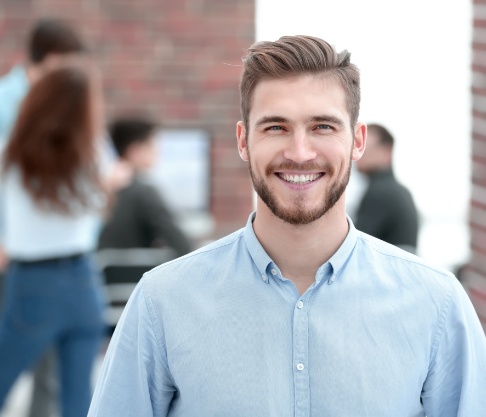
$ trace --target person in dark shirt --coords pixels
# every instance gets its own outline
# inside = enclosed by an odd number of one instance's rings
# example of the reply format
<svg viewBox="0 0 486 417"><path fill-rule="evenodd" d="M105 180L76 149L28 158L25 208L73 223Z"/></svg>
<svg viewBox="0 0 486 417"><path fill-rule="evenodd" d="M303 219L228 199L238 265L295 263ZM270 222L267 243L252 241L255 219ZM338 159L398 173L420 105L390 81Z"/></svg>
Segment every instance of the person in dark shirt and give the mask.
<svg viewBox="0 0 486 417"><path fill-rule="evenodd" d="M133 181L117 193L110 212L100 234L98 248L150 248L168 246L175 250L179 257L191 251L191 242L177 224L159 192L154 186L143 179L143 173L155 165L157 157L155 135L158 127L156 123L142 118L120 118L113 121L109 127L109 134L112 140L114 148L119 157L131 166L134 171Z"/></svg>
<svg viewBox="0 0 486 417"><path fill-rule="evenodd" d="M390 132L383 126L376 124L369 124L366 150L363 156L356 164L358 171L367 176L370 181L358 207L356 218L356 228L384 241L412 252L416 252L419 224L417 210L410 191L396 180L393 172L392 163L394 139Z"/></svg>

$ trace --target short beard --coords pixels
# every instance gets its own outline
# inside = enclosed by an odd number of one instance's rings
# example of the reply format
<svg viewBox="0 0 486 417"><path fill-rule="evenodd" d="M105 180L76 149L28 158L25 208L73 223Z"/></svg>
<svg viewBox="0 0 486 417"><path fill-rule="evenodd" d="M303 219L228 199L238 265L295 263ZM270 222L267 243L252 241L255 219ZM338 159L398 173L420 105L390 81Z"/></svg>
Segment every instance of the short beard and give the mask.
<svg viewBox="0 0 486 417"><path fill-rule="evenodd" d="M322 205L314 210L306 210L302 204L296 204L296 208L286 209L279 205L275 196L268 187L263 178L258 179L253 170L251 164L251 158L249 158L249 170L253 186L257 194L268 207L275 216L287 223L294 225L307 225L319 219L335 206L343 194L349 182L351 170L351 157L350 159L349 166L342 180L332 184L328 192L324 196ZM315 164L286 164L277 166L268 166L266 176L274 175L273 172L284 169L293 170L311 170L316 168ZM318 170L326 172L326 175L333 173L333 169L329 164L325 164L324 167L319 167Z"/></svg>

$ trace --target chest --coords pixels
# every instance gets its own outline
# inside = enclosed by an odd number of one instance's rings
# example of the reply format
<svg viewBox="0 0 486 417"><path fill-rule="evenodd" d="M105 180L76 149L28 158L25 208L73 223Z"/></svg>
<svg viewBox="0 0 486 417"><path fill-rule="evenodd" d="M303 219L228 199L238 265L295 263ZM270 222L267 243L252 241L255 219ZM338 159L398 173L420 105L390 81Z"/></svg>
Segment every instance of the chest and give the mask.
<svg viewBox="0 0 486 417"><path fill-rule="evenodd" d="M347 309L333 298L299 299L293 300L283 297L262 303L250 298L243 303L223 303L207 312L203 307L192 318L191 333L175 344L168 340L168 364L178 390L172 409L173 416L191 415L187 408L196 404L199 416L321 416L420 416L420 391L428 369L428 350L415 341L419 329L395 315L392 307L372 309L366 301L347 304Z"/></svg>

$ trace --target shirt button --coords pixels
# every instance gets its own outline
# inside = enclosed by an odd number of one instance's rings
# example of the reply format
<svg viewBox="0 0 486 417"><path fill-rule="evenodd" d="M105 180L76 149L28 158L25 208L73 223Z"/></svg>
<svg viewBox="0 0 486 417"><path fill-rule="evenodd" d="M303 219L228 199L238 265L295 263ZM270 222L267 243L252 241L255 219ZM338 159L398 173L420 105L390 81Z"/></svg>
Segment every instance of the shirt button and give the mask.
<svg viewBox="0 0 486 417"><path fill-rule="evenodd" d="M296 370L303 371L304 369L304 364L300 363L298 364L297 364L296 368L298 369Z"/></svg>
<svg viewBox="0 0 486 417"><path fill-rule="evenodd" d="M297 304L297 308L300 309L302 309L304 305L304 304L300 299Z"/></svg>
<svg viewBox="0 0 486 417"><path fill-rule="evenodd" d="M262 274L261 279L262 277L262 280L266 282L267 279L265 274Z"/></svg>
<svg viewBox="0 0 486 417"><path fill-rule="evenodd" d="M272 268L271 271L272 275L275 275L273 276L277 275L277 273L276 269Z"/></svg>

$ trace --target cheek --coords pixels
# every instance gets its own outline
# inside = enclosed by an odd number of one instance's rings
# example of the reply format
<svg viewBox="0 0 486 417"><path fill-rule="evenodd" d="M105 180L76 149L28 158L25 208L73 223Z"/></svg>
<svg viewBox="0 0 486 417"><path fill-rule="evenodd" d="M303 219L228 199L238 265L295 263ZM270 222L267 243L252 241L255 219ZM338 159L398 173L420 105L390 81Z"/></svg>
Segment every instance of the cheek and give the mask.
<svg viewBox="0 0 486 417"><path fill-rule="evenodd" d="M339 144L328 143L322 146L318 151L320 156L326 161L336 165L347 165L352 158L353 157L354 149L347 146L346 147Z"/></svg>

